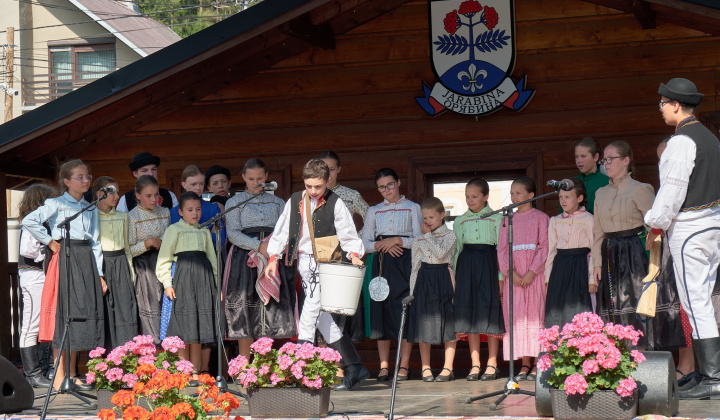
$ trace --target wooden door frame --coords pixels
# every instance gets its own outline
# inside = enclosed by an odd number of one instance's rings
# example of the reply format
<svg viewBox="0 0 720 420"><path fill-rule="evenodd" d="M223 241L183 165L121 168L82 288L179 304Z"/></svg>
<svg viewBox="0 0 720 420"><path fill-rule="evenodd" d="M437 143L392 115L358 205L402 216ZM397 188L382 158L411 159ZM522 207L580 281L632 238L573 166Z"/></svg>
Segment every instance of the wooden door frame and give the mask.
<svg viewBox="0 0 720 420"><path fill-rule="evenodd" d="M430 180L433 176L456 173L478 173L478 177L483 173L492 172L515 171L523 171L528 176L534 179L538 187L538 194L542 193L544 182L543 163L542 152L516 152L518 153L486 154L477 154L442 157L428 157L408 159L408 194L415 202L421 202L429 193L431 189ZM538 209L544 212L544 198L536 203Z"/></svg>

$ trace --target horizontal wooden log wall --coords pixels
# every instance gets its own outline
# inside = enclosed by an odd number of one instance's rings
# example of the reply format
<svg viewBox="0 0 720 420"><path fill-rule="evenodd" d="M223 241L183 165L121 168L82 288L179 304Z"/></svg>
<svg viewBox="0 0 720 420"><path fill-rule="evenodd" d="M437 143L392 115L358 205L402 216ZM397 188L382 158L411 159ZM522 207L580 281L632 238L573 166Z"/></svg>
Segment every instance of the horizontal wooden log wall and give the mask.
<svg viewBox="0 0 720 420"><path fill-rule="evenodd" d="M421 83L435 83L429 58L427 1L413 1L336 39L336 50L310 49L280 63L271 70L241 81L104 146L89 148L82 157L93 165L95 174L109 174L119 179L122 189L130 188L133 180L126 165L134 154L145 149L162 156L161 181L178 190L181 167L194 162L204 168L216 163L230 167L239 182L239 172L246 158L262 157L275 171L291 173L292 187L282 186L282 196L301 187L300 171L305 160L328 148L340 153L344 163L340 182L360 190L371 204L381 199L374 189L373 174L383 166L394 167L406 181L411 159L430 157L440 160L475 154L478 174L483 172L482 156L504 155L510 152L541 154L542 180L574 175L573 144L582 136L593 135L603 144L618 138L629 141L635 150L638 178L657 185L655 145L673 129L664 125L657 109L657 85L679 75L692 79L706 96L700 112L716 111L720 54L715 47L718 39L694 30L659 22L657 29L643 30L633 16L577 0L517 0L516 5L516 78L527 75L527 86L537 92L528 106L521 113L504 110L478 119L446 113L436 117L427 116L414 100L422 94ZM552 215L557 203L546 203L545 207Z"/></svg>

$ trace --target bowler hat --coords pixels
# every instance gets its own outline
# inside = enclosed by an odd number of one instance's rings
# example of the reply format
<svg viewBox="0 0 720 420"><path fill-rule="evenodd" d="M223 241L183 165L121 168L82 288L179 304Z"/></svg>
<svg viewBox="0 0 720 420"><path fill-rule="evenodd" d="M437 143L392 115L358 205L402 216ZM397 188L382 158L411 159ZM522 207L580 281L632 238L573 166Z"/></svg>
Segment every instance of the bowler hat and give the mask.
<svg viewBox="0 0 720 420"><path fill-rule="evenodd" d="M135 171L144 166L152 164L156 166L160 166L160 158L151 154L148 152L142 152L135 155L131 163L128 165L131 171Z"/></svg>
<svg viewBox="0 0 720 420"><path fill-rule="evenodd" d="M696 106L700 104L704 95L698 92L695 84L689 80L684 78L673 78L666 84L661 83L657 93L672 100L677 101L685 105Z"/></svg>
<svg viewBox="0 0 720 420"><path fill-rule="evenodd" d="M205 172L205 183L208 184L212 176L220 174L225 174L228 180L232 179L231 178L230 170L226 168L218 165L215 165L211 167Z"/></svg>

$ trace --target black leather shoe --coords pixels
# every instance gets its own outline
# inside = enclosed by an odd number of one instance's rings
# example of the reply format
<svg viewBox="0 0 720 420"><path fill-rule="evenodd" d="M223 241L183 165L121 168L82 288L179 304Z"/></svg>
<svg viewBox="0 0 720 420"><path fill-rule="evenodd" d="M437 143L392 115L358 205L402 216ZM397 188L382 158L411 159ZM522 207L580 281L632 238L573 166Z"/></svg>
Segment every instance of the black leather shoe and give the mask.
<svg viewBox="0 0 720 420"><path fill-rule="evenodd" d="M696 369L702 374L700 380L692 381L695 385L683 391L679 392L679 399L720 399L720 337L692 340L693 348L694 352L697 356L697 362L699 362L699 370L696 363Z"/></svg>
<svg viewBox="0 0 720 420"><path fill-rule="evenodd" d="M400 366L398 370L397 381L404 381L408 380L410 375L410 371L408 368ZM405 375L401 375L400 372L404 370L406 373Z"/></svg>
<svg viewBox="0 0 720 420"><path fill-rule="evenodd" d="M423 373L422 380L425 382L434 382L435 380L435 378L432 374L432 372L430 368L426 368L421 372ZM424 372L429 370L430 374L431 375L425 376L424 377Z"/></svg>
<svg viewBox="0 0 720 420"><path fill-rule="evenodd" d="M85 383L85 382L81 380L77 377L75 377L71 379L73 382L73 386L76 391L91 391L95 389L93 385Z"/></svg>
<svg viewBox="0 0 720 420"><path fill-rule="evenodd" d="M450 373L447 375L438 375L435 379L436 382L448 382L454 380L454 372L451 370L447 368L443 368L441 372L447 371Z"/></svg>
<svg viewBox="0 0 720 420"><path fill-rule="evenodd" d="M471 370L477 368L479 372L475 373L471 373L467 375L466 380L469 381L478 381L479 379L481 367L477 365L473 365L471 369Z"/></svg>
<svg viewBox="0 0 720 420"><path fill-rule="evenodd" d="M498 378L499 374L498 370L495 366L491 365L488 365L485 372L481 377L480 379L483 381L495 380ZM491 367L494 371L494 373L490 374L488 373L488 369L490 369Z"/></svg>
<svg viewBox="0 0 720 420"><path fill-rule="evenodd" d="M530 367L526 365L522 365L521 370L515 377L515 381L523 381L527 380L528 374L531 368ZM527 367L527 371L525 372L521 371L524 369L526 369Z"/></svg>
<svg viewBox="0 0 720 420"><path fill-rule="evenodd" d="M682 371L676 368L676 372L681 374L681 378L677 379L678 383L678 387L680 387L680 388L684 386L693 380L695 376L695 371L689 372L691 373L686 374Z"/></svg>
<svg viewBox="0 0 720 420"><path fill-rule="evenodd" d="M342 384L338 385L333 388L336 391L343 391L352 389L370 376L369 372L362 363L360 356L351 340L348 336L344 335L340 339L333 343L328 343L328 346L339 352L342 358L341 361L345 375Z"/></svg>
<svg viewBox="0 0 720 420"><path fill-rule="evenodd" d="M380 382L388 381L389 379L389 369L387 368L381 368L376 380ZM381 374L384 370L385 372L385 374Z"/></svg>

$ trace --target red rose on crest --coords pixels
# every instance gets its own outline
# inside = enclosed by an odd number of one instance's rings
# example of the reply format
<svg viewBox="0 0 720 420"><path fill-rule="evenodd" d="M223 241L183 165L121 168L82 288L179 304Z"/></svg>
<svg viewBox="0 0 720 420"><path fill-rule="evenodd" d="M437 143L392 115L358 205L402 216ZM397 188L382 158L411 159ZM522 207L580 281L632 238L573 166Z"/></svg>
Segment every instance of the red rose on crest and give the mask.
<svg viewBox="0 0 720 420"><path fill-rule="evenodd" d="M484 7L484 12L485 24L488 29L491 30L497 25L498 21L498 15L494 8L487 6Z"/></svg>
<svg viewBox="0 0 720 420"><path fill-rule="evenodd" d="M459 13L467 16L469 14L474 14L481 11L483 8L481 4L477 1L473 0L467 0L460 4ZM486 9L487 11L487 6Z"/></svg>
<svg viewBox="0 0 720 420"><path fill-rule="evenodd" d="M458 14L456 10L452 10L454 11L447 13L446 17L444 20L444 28L449 34L454 35L459 27L458 18Z"/></svg>

